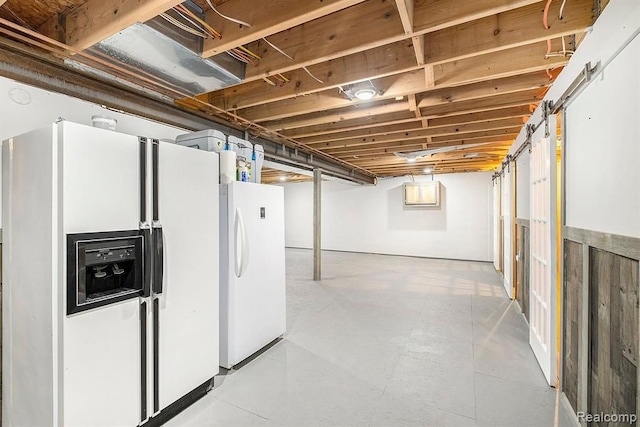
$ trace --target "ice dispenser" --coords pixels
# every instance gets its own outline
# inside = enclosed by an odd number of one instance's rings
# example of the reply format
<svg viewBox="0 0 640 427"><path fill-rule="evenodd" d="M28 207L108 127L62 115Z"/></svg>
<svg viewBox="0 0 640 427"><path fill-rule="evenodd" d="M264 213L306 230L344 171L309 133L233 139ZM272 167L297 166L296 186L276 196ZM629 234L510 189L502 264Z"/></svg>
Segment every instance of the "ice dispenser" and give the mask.
<svg viewBox="0 0 640 427"><path fill-rule="evenodd" d="M143 255L143 238L139 230L122 232L73 234L68 236L68 275L67 298L67 314L71 314L136 297L143 294L145 287L143 277L144 264Z"/></svg>

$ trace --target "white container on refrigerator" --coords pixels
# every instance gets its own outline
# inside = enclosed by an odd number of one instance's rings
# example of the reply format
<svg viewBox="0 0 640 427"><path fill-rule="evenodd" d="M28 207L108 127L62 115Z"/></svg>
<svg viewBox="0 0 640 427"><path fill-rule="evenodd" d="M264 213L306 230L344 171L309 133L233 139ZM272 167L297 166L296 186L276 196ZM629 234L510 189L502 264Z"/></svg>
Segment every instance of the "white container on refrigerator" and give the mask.
<svg viewBox="0 0 640 427"><path fill-rule="evenodd" d="M63 122L4 141L2 154L4 234L3 285L3 425L90 426L136 426L149 421L186 394L204 393L218 371L218 223L219 205L215 195L218 176L217 154L67 122ZM89 305L89 286L81 292L78 277L90 268L97 268L88 276L99 278L98 267L89 267L91 248L97 241L83 236L116 235L123 232L136 242L135 275L126 277L143 277L140 287L102 296L98 291ZM119 260L111 265L114 277L123 264ZM113 256L111 251L92 252L99 258ZM116 240L106 237L102 243Z"/></svg>
<svg viewBox="0 0 640 427"><path fill-rule="evenodd" d="M286 308L284 232L284 193L282 187L242 182L233 182L227 185L220 185L220 237L221 241L220 284L220 366L227 368L232 367L284 334L286 330Z"/></svg>
<svg viewBox="0 0 640 427"><path fill-rule="evenodd" d="M190 147L205 151L221 152L225 149L226 141L226 136L222 132L211 129L204 130L181 135L176 138L176 144Z"/></svg>

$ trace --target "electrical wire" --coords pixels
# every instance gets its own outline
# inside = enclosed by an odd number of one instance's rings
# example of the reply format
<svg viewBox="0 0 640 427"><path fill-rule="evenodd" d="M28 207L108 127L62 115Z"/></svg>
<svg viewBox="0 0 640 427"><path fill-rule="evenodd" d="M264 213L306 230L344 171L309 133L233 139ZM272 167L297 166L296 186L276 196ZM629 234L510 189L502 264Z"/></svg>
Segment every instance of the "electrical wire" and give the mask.
<svg viewBox="0 0 640 427"><path fill-rule="evenodd" d="M236 49L239 49L249 55L258 60L262 59L261 58L260 56L254 53L248 49L243 46L240 46Z"/></svg>
<svg viewBox="0 0 640 427"><path fill-rule="evenodd" d="M303 70L307 72L313 79L322 84L324 84L324 81L318 78L309 71L306 66L302 66Z"/></svg>
<svg viewBox="0 0 640 427"><path fill-rule="evenodd" d="M225 15L219 12L213 5L210 0L206 0L211 9L217 14L223 18L235 23L248 27L251 27L251 24Z"/></svg>
<svg viewBox="0 0 640 427"><path fill-rule="evenodd" d="M291 60L293 60L293 58L285 52L279 48L275 45L270 42L265 38L263 36L263 40L271 47L275 50L280 53L286 57Z"/></svg>
<svg viewBox="0 0 640 427"><path fill-rule="evenodd" d="M551 4L553 0L548 0L546 4L544 9L543 20L543 24L545 29L550 29L550 27L548 24L548 15L550 7Z"/></svg>
<svg viewBox="0 0 640 427"><path fill-rule="evenodd" d="M189 33L205 39L209 37L206 33L196 30L181 22L167 13L161 13L159 16L180 29Z"/></svg>
<svg viewBox="0 0 640 427"><path fill-rule="evenodd" d="M221 34L214 29L211 25L187 8L181 5L177 5L173 8L188 15L193 19L199 23L204 29L217 39L221 39Z"/></svg>
<svg viewBox="0 0 640 427"><path fill-rule="evenodd" d="M272 86L277 86L277 84L271 80L266 77L263 77L263 79L264 81Z"/></svg>
<svg viewBox="0 0 640 427"><path fill-rule="evenodd" d="M248 63L249 62L245 59L236 54L231 50L225 52L233 58L238 60L244 63Z"/></svg>
<svg viewBox="0 0 640 427"><path fill-rule="evenodd" d="M560 8L559 13L559 20L562 20L563 18L563 13L565 5L567 0L563 0L563 1Z"/></svg>
<svg viewBox="0 0 640 427"><path fill-rule="evenodd" d="M177 7L173 7L172 10L176 12L181 18L185 20L194 27L198 28L197 29L206 33L206 31L202 26L195 22L191 19Z"/></svg>

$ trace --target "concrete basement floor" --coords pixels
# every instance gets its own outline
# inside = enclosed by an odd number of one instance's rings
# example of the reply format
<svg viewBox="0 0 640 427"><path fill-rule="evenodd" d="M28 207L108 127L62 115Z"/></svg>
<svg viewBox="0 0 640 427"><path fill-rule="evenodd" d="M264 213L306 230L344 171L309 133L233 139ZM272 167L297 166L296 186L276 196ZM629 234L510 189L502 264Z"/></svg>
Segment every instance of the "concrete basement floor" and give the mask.
<svg viewBox="0 0 640 427"><path fill-rule="evenodd" d="M490 263L470 262L335 252L323 252L323 281L318 283L312 282L312 251L287 249L287 301L288 331L283 340L243 366L216 377L214 390L169 422L173 426L540 426L569 426L574 424L555 389L548 387L529 347L527 325L516 304L505 297L500 278Z"/></svg>

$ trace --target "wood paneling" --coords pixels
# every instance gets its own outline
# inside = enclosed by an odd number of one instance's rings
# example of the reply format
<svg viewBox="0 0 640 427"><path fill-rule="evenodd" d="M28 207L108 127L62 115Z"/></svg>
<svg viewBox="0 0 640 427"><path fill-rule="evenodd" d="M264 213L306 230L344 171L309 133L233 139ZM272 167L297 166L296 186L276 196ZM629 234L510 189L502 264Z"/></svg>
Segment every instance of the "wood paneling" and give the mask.
<svg viewBox="0 0 640 427"><path fill-rule="evenodd" d="M578 412L578 397L579 371L578 358L581 329L585 323L582 317L581 308L583 295L582 291L583 281L583 257L582 244L565 239L564 248L564 287L563 291L564 305L564 319L563 329L564 335L563 358L564 362L563 369L563 389L574 411Z"/></svg>
<svg viewBox="0 0 640 427"><path fill-rule="evenodd" d="M591 313L590 326L590 370L589 413L632 414L636 413L637 393L638 336L638 261L595 248L590 249L590 281L589 285Z"/></svg>

